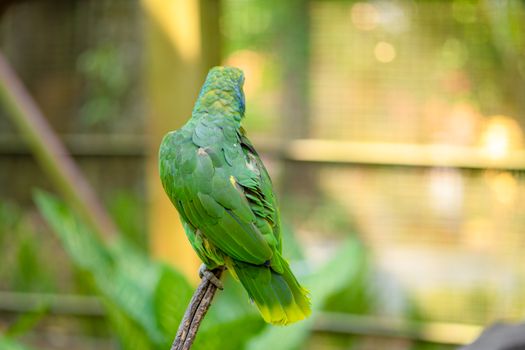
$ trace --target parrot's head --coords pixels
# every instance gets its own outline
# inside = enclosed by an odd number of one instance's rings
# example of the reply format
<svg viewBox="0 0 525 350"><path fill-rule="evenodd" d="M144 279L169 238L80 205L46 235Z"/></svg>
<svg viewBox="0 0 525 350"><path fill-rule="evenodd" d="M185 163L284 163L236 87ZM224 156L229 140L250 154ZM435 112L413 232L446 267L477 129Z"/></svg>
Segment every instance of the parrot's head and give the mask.
<svg viewBox="0 0 525 350"><path fill-rule="evenodd" d="M245 108L245 98L243 90L244 76L242 70L232 67L217 66L210 69L205 82L200 93L199 98L212 94L223 100L231 100L233 108L237 109L241 116L244 116Z"/></svg>

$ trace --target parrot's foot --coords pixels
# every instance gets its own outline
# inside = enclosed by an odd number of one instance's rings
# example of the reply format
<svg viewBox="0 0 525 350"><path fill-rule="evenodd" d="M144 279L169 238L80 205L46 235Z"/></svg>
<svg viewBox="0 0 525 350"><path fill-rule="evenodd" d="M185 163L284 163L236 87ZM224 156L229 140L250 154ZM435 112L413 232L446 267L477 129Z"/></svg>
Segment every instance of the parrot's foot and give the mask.
<svg viewBox="0 0 525 350"><path fill-rule="evenodd" d="M218 288L218 289L223 290L224 288L223 283L220 279L216 277L214 273L208 269L208 267L204 264L202 264L199 269L199 276L201 279L205 279L207 280Z"/></svg>

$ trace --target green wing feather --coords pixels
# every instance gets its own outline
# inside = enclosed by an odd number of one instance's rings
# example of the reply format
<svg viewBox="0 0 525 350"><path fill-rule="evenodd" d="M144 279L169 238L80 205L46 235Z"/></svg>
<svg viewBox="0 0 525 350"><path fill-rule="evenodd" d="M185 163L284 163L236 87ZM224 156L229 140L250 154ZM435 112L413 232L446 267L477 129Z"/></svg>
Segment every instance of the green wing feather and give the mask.
<svg viewBox="0 0 525 350"><path fill-rule="evenodd" d="M271 179L258 154L246 135L244 129L240 128L238 132L242 148L248 164L248 171L244 170L239 175L239 183L243 186L245 195L248 199L250 203L251 209L257 217L257 225L266 232L269 229L274 238L277 251L281 251L280 219L277 201L273 189L273 185Z"/></svg>

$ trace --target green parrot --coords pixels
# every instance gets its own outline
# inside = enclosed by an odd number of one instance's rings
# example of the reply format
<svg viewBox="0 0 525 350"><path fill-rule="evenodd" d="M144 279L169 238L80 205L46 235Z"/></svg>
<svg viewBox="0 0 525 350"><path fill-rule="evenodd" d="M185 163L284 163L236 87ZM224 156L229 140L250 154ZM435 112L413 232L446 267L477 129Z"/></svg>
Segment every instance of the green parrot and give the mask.
<svg viewBox="0 0 525 350"><path fill-rule="evenodd" d="M244 76L241 70L231 67L215 67L210 70L196 102L190 120L179 130L170 132L163 137L159 153L159 167L162 184L171 201L178 211L188 239L207 269L213 269L225 266L244 287L250 298L257 306L264 320L269 323L284 325L306 318L310 313L310 302L307 290L300 285L282 254L281 230L279 212L271 180L259 156L240 125L245 112L245 99L243 91Z"/></svg>

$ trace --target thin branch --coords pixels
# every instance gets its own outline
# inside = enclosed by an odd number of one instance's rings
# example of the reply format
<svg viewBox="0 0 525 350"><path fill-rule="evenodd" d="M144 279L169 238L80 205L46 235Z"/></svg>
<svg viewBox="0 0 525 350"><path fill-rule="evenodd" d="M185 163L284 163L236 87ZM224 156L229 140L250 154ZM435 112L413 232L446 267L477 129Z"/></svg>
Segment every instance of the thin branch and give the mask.
<svg viewBox="0 0 525 350"><path fill-rule="evenodd" d="M203 278L197 289L194 293L178 329L177 334L170 350L189 350L191 347L195 338L200 325L210 306L217 289L217 287L206 278ZM211 272L213 272L219 280L224 269L225 268L219 268Z"/></svg>
<svg viewBox="0 0 525 350"><path fill-rule="evenodd" d="M0 103L23 136L35 157L39 162L51 180L62 193L66 199L87 221L95 230L105 238L111 238L117 231L116 226L107 213L90 185L58 137L16 73L2 53L0 51Z"/></svg>

